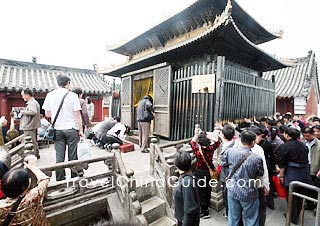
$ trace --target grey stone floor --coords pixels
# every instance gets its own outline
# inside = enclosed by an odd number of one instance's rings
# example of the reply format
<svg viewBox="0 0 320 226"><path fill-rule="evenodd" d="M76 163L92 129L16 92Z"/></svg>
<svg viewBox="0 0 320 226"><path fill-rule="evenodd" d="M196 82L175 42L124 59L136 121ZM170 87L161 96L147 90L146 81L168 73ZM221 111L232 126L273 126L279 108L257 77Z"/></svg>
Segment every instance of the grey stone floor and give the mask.
<svg viewBox="0 0 320 226"><path fill-rule="evenodd" d="M148 177L149 173L149 164L150 166L149 154L141 153L139 150L138 146L135 146L135 151L123 154L122 155L123 160L127 169L133 169L137 178L138 179L142 177ZM286 201L284 200L276 199L275 204L275 210L268 209L267 213L267 217L266 226L285 226L285 219L282 213L286 212ZM210 210L211 217L208 219L202 219L200 225L203 226L224 225L228 225L227 220L223 217L224 209L219 212L213 211L215 210ZM41 157L38 161L38 165L39 167L55 164L55 151L52 143L49 148L40 149L40 153ZM107 169L103 162L99 163L90 164L89 170L85 172L85 176L87 174L93 175L92 174L100 173ZM312 211L306 211L305 216L305 222L304 226L315 226L315 218ZM107 150L100 149L94 146L90 146L92 150L91 153L92 157L101 156L107 153ZM55 180L53 174L51 181Z"/></svg>

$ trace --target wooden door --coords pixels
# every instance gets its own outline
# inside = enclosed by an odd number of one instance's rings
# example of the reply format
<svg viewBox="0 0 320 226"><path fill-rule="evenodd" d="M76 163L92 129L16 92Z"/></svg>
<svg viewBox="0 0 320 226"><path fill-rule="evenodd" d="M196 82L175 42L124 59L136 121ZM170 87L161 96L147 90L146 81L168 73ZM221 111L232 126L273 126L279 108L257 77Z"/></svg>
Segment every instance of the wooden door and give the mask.
<svg viewBox="0 0 320 226"><path fill-rule="evenodd" d="M153 90L154 94L154 108L155 112L154 127L154 134L169 138L170 136L170 114L171 92L171 66L160 68L154 70L154 78L153 82L154 88Z"/></svg>
<svg viewBox="0 0 320 226"><path fill-rule="evenodd" d="M122 78L121 97L121 121L125 124L130 126L130 127L134 126L132 124L132 77L129 76L129 77Z"/></svg>

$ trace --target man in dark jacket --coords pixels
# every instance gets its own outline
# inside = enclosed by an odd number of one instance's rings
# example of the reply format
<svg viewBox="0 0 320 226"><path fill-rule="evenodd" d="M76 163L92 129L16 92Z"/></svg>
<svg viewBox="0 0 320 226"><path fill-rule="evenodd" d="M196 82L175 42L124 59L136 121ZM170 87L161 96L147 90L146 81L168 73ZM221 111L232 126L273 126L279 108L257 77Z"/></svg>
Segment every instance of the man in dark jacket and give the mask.
<svg viewBox="0 0 320 226"><path fill-rule="evenodd" d="M21 92L21 95L24 101L26 101L26 105L25 109L20 111L22 115L20 122L20 130L23 130L25 135L27 136L31 136L35 155L38 159L40 158L39 149L37 141L37 129L41 126L40 119L40 107L39 103L35 100L32 90L28 89L26 89Z"/></svg>
<svg viewBox="0 0 320 226"><path fill-rule="evenodd" d="M154 117L153 107L152 100L151 96L147 95L149 96L145 96L139 101L138 105L137 114L138 127L139 133L139 144L141 152L146 153L150 151L147 149L148 145L149 134L150 128L150 124Z"/></svg>
<svg viewBox="0 0 320 226"><path fill-rule="evenodd" d="M294 128L287 128L284 133L287 142L279 146L279 162L278 164L280 168L280 180L285 186L287 191L287 195L289 195L288 192L290 182L294 181L298 181L310 184L311 180L308 164L308 148L301 142L297 140L300 136L300 132ZM291 221L294 224L298 224L299 216L300 212L302 208L302 199L298 197L293 197ZM306 194L305 189L301 188L295 188L295 192L299 193Z"/></svg>

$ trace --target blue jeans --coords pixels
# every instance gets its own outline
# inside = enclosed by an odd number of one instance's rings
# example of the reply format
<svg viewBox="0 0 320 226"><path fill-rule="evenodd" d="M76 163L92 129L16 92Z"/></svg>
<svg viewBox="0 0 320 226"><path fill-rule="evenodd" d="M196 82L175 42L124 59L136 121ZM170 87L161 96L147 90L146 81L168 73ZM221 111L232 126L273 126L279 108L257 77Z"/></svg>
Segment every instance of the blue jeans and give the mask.
<svg viewBox="0 0 320 226"><path fill-rule="evenodd" d="M64 162L65 160L66 148L68 145L68 161L75 160L77 160L77 147L79 140L79 134L78 136L79 131L74 129L69 129L67 130L56 130L56 136L54 144L56 152L56 163ZM56 170L56 180L59 181L66 179L66 174L64 169L58 169L60 170ZM75 177L78 175L72 171L71 172L71 177Z"/></svg>
<svg viewBox="0 0 320 226"><path fill-rule="evenodd" d="M244 221L246 226L259 226L259 200L258 196L253 202L243 202L233 198L233 194L229 190L228 192L228 225L231 226L238 226L240 222L242 215L242 211L244 211Z"/></svg>

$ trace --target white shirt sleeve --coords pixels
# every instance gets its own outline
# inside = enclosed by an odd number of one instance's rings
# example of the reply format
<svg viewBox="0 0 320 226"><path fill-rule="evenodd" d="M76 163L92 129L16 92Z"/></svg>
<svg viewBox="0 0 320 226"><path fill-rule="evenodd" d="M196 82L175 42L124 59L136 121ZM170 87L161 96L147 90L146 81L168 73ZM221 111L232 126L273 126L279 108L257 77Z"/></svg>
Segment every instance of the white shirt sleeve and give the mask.
<svg viewBox="0 0 320 226"><path fill-rule="evenodd" d="M72 93L73 102L72 100L73 106L73 111L80 111L81 109L80 100L75 93Z"/></svg>
<svg viewBox="0 0 320 226"><path fill-rule="evenodd" d="M42 109L46 111L51 111L50 104L50 94L49 92L46 96L46 97L43 104Z"/></svg>
<svg viewBox="0 0 320 226"><path fill-rule="evenodd" d="M264 173L262 177L260 177L261 183L264 188L265 186L267 190L270 191L270 187L268 171L265 157L264 152L261 146L260 146L256 144L255 145L252 149L253 153L257 154L258 155L262 158L263 163Z"/></svg>

